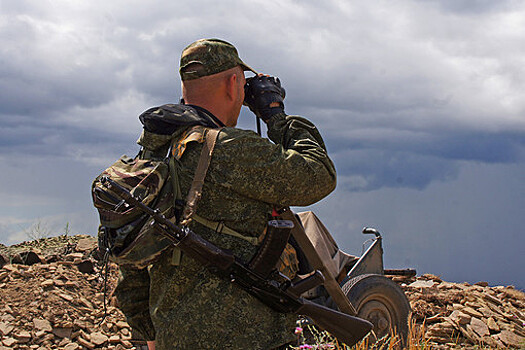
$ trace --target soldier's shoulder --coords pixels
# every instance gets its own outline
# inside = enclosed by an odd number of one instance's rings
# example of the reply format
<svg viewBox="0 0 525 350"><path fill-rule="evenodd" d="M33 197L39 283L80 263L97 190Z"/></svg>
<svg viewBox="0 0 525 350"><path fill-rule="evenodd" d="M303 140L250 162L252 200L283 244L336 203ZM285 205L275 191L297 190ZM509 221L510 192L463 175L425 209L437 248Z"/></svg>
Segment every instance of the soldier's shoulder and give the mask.
<svg viewBox="0 0 525 350"><path fill-rule="evenodd" d="M222 143L225 142L230 142L234 140L240 141L245 140L261 139L261 137L255 132L251 130L248 130L230 127L226 127L221 129L218 137L218 141Z"/></svg>

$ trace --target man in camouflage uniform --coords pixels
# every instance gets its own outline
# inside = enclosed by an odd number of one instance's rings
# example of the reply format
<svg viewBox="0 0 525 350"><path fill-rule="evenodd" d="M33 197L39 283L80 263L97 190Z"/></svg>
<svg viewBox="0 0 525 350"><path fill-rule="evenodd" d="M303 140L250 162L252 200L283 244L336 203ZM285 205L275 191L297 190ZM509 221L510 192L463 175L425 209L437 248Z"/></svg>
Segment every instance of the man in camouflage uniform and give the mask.
<svg viewBox="0 0 525 350"><path fill-rule="evenodd" d="M239 58L237 51L231 44L217 39L202 39L188 46L182 53L180 68L184 103L153 108L140 115L144 130L139 142L145 149L155 149L168 134L171 139L183 139L192 126L221 127L194 219L189 225L192 230L217 246L230 250L245 262L253 257L274 207L310 205L320 200L335 188L336 176L333 164L327 155L323 140L314 125L306 119L284 114L283 93L278 79L259 74L246 84L244 70L254 71ZM296 315L276 312L228 280L219 278L198 263L177 250L167 249L146 270L122 266L120 282L115 292L119 305L132 328L146 339L151 349L163 350L174 349L273 349L294 339L293 331ZM191 138L178 146L179 179L181 192L185 196L190 188L202 147L196 138ZM269 141L254 132L235 128L243 101L267 124ZM295 272L293 249L288 245L278 268L291 277ZM233 230L238 236L224 232ZM245 102L245 84L248 96Z"/></svg>

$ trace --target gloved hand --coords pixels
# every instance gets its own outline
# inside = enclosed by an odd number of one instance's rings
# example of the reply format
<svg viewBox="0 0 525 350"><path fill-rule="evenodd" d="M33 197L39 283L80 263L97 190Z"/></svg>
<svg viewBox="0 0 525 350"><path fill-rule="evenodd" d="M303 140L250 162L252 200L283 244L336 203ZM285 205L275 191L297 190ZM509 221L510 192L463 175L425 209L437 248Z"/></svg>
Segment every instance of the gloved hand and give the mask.
<svg viewBox="0 0 525 350"><path fill-rule="evenodd" d="M281 86L279 78L263 75L259 75L257 76L246 80L244 105L248 106L253 113L267 123L270 118L276 114L284 112L284 105L283 101L285 97L285 90Z"/></svg>

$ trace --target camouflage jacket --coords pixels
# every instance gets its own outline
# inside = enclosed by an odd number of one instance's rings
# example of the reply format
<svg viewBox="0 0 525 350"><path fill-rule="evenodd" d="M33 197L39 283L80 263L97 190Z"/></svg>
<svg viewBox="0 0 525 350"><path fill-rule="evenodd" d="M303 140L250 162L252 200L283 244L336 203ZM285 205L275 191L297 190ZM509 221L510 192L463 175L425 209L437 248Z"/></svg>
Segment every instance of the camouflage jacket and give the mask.
<svg viewBox="0 0 525 350"><path fill-rule="evenodd" d="M144 270L122 266L120 282L115 292L119 305L133 329L147 340L156 340L157 350L178 349L270 349L292 340L296 316L275 312L235 285L219 278L183 254L179 262L177 252L170 249L163 252L158 260ZM304 118L279 114L268 122L268 140L251 131L234 128L225 128L221 130L204 184L202 196L196 213L205 219L220 222L243 235L256 237L262 234L274 206L306 206L318 201L335 189L336 179L335 168L328 156L321 136L313 124ZM193 220L189 227L214 244L231 251L246 262L255 254L257 247L242 239L219 233ZM202 143L190 142L179 161L181 190L184 195L188 193L202 148ZM147 123L139 143L148 148L162 143L163 136L148 131ZM172 137L188 130L187 126L179 126L171 133Z"/></svg>

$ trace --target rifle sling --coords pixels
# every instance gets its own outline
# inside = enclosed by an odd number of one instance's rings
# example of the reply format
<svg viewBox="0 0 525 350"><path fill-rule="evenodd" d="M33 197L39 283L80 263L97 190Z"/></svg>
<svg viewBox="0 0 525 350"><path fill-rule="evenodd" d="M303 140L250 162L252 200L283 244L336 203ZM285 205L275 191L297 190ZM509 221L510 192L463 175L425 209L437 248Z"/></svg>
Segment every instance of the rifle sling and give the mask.
<svg viewBox="0 0 525 350"><path fill-rule="evenodd" d="M211 159L218 135L221 129L207 129L203 146L190 190L187 197L182 219L181 223L186 226L192 219L202 224L219 232L228 234L235 237L243 239L253 244L258 244L260 241L258 237L249 237L241 234L223 225L223 223L211 221L201 217L197 217L196 212L197 204L202 195L202 189L204 181ZM290 235L290 231L268 227L262 243L249 265L252 270L262 276L268 276L275 268L284 250Z"/></svg>
<svg viewBox="0 0 525 350"><path fill-rule="evenodd" d="M191 221L191 217L195 214L198 201L199 201L202 195L202 189L205 177L211 161L211 157L215 146L218 135L221 129L207 129L204 142L194 177L191 187L186 199L186 205L183 212L183 217L182 224L186 225Z"/></svg>

